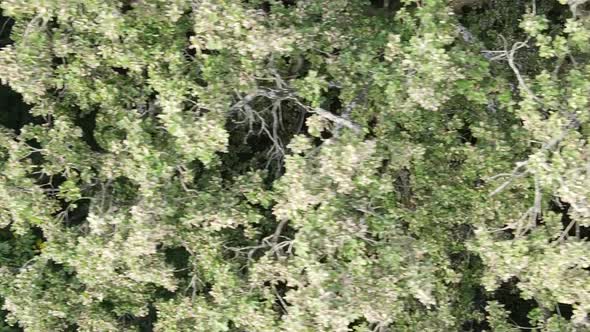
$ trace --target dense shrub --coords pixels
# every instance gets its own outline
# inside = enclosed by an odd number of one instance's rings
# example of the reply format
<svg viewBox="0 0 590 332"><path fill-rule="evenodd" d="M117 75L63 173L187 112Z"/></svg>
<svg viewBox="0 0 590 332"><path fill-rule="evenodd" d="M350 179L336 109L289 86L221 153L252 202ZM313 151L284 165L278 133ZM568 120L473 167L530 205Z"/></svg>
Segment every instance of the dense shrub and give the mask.
<svg viewBox="0 0 590 332"><path fill-rule="evenodd" d="M1 0L3 15L11 18L10 39L0 51L0 78L27 103L2 109L0 143L0 290L6 322L25 331L292 331L516 331L525 328L541 331L590 331L590 248L587 240L590 224L590 61L590 18L585 0L493 0L483 1L243 0Z"/></svg>

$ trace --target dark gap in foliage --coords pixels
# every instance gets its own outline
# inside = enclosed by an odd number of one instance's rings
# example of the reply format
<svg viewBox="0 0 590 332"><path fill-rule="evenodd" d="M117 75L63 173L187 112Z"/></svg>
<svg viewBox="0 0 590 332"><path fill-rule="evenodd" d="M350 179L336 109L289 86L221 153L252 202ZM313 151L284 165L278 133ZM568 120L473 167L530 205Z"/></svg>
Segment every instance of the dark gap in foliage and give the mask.
<svg viewBox="0 0 590 332"><path fill-rule="evenodd" d="M564 230L568 229L568 237L579 237L580 240L586 240L590 239L590 227L588 227L577 224L572 225L572 220L569 213L571 206L569 203L561 201L562 200L558 198L552 199L549 204L549 209L556 213L561 214L561 223Z"/></svg>
<svg viewBox="0 0 590 332"><path fill-rule="evenodd" d="M360 317L349 323L348 328L349 331L356 331L355 328L359 328L363 326L368 326L369 324L369 323L364 317Z"/></svg>
<svg viewBox="0 0 590 332"><path fill-rule="evenodd" d="M411 181L411 173L408 168L404 167L398 171L398 173L394 183L394 187L395 187L399 204L405 208L412 210L415 210L416 206L413 200L413 191Z"/></svg>
<svg viewBox="0 0 590 332"><path fill-rule="evenodd" d="M196 36L196 35L193 30L189 30L185 32L185 37L187 44L187 45L184 50L183 53L185 56L186 60L193 61L196 55L196 48L192 47L191 43L190 41L192 37Z"/></svg>
<svg viewBox="0 0 590 332"><path fill-rule="evenodd" d="M6 310L0 309L0 328L0 332L24 332L23 328L22 328L17 324L14 326L10 326L5 323L6 321L6 316L9 312ZM0 299L0 308L4 305L4 300L1 296Z"/></svg>
<svg viewBox="0 0 590 332"><path fill-rule="evenodd" d="M56 100L58 100L63 101L65 96L66 96L66 91L65 87L59 88L55 86L51 87L48 87L46 91L48 96L54 96ZM48 122L46 121L42 122L44 123Z"/></svg>
<svg viewBox="0 0 590 332"><path fill-rule="evenodd" d="M287 79L294 79L303 77L308 69L309 65L305 59L302 55L293 55L285 57L282 58L285 67L283 76Z"/></svg>
<svg viewBox="0 0 590 332"><path fill-rule="evenodd" d="M250 147L251 151L251 153L257 153L265 151L272 144L272 140L266 135L250 135L246 140L246 144ZM242 156L246 157L246 155L242 154Z"/></svg>
<svg viewBox="0 0 590 332"><path fill-rule="evenodd" d="M9 230L9 228L0 228L0 242L14 240L15 238L15 237L14 233Z"/></svg>
<svg viewBox="0 0 590 332"><path fill-rule="evenodd" d="M302 55L296 53L289 56L283 56L278 59L273 60L268 62L268 67L278 70L280 74L283 79L291 79L302 78L306 76L309 71L311 67L311 62Z"/></svg>
<svg viewBox="0 0 590 332"><path fill-rule="evenodd" d="M138 317L130 313L126 313L118 317L118 321L126 328L124 329L130 329L134 327L137 327L136 324L138 320Z"/></svg>
<svg viewBox="0 0 590 332"><path fill-rule="evenodd" d="M339 97L341 90L336 87L330 87L326 93L324 98L325 98L321 106L324 109L333 114L339 115L344 112L344 107ZM321 140L326 140L332 138L334 135L335 123L330 123L328 128L332 129L323 130L320 134ZM299 131L307 132L307 127L304 122L303 122ZM312 115L313 113L306 112L304 120L308 117Z"/></svg>
<svg viewBox="0 0 590 332"><path fill-rule="evenodd" d="M481 3L475 6L471 5L467 5L463 6L460 10L461 15L458 16L459 20L462 17L468 16L476 12L481 9L482 9L482 7L486 6L485 1L484 4L481 4Z"/></svg>
<svg viewBox="0 0 590 332"><path fill-rule="evenodd" d="M72 279L76 279L76 275L75 271L71 268L61 263L56 262L52 259L48 259L47 262L46 267L46 271L50 273L58 273L63 276L63 278L66 282L75 281ZM47 286L47 284L43 284L43 286Z"/></svg>
<svg viewBox="0 0 590 332"><path fill-rule="evenodd" d="M281 0L282 5L288 8L289 7L291 7L296 6L297 2L297 0Z"/></svg>
<svg viewBox="0 0 590 332"><path fill-rule="evenodd" d="M370 0L370 6L377 8L384 8L385 4L385 0Z"/></svg>
<svg viewBox="0 0 590 332"><path fill-rule="evenodd" d="M565 24L568 18L571 18L571 10L567 4L562 4L558 1L548 1L550 2L545 1L541 7L538 13L543 15L553 24L561 27L565 26Z"/></svg>
<svg viewBox="0 0 590 332"><path fill-rule="evenodd" d="M287 146L294 135L303 132L306 117L311 115L289 101L267 100L265 97L251 101L249 109L235 110L226 124L226 129L230 134L228 152L221 157L225 165L236 165L241 167L228 167L224 169L225 178L230 179L234 175L243 173L253 169L267 169L275 178L284 172L283 157L288 151Z"/></svg>
<svg viewBox="0 0 590 332"><path fill-rule="evenodd" d="M285 281L279 281L273 286L269 282L265 282L264 287L273 287L275 297L274 307L276 312L278 312L280 317L282 317L286 315L288 311L288 308L290 305L287 300L285 300L286 293L290 290L294 288L289 287Z"/></svg>
<svg viewBox="0 0 590 332"><path fill-rule="evenodd" d="M31 227L31 233L36 240L46 241L47 240L44 235L42 230L40 227L34 226L35 227Z"/></svg>
<svg viewBox="0 0 590 332"><path fill-rule="evenodd" d="M532 328L527 315L528 315L530 311L538 307L536 302L533 300L526 300L520 297L520 291L517 287L517 278L513 278L508 281L503 283L494 293L492 298L498 301L506 307L504 308L510 312L509 317L510 322L522 328Z"/></svg>
<svg viewBox="0 0 590 332"><path fill-rule="evenodd" d="M47 22L45 26L46 29L46 33L50 36L52 36L53 32L54 31L60 27L60 25L57 18L52 16Z"/></svg>
<svg viewBox="0 0 590 332"><path fill-rule="evenodd" d="M126 139L127 135L127 133L123 130L114 126L107 125L97 130L93 130L93 139L95 139L94 132L97 132L97 134L110 136L120 141ZM99 149L94 151L100 152L105 151L106 146L105 148L99 144Z"/></svg>
<svg viewBox="0 0 590 332"><path fill-rule="evenodd" d="M78 324L71 324L69 325L68 325L64 331L65 332L75 332L79 331L79 327L80 328Z"/></svg>
<svg viewBox="0 0 590 332"><path fill-rule="evenodd" d="M151 302L148 306L148 314L145 316L136 318L136 320L133 325L136 325L137 327L138 332L153 332L154 330L154 324L157 320L157 311L155 307Z"/></svg>
<svg viewBox="0 0 590 332"><path fill-rule="evenodd" d="M192 184L190 185L196 185L201 178L201 176L205 171L205 166L200 160L196 159L190 162L189 161L187 168L192 171L193 180L194 180Z"/></svg>
<svg viewBox="0 0 590 332"><path fill-rule="evenodd" d="M344 109L344 105L342 103L341 98L340 100L341 89L337 87L329 87L325 95L325 101L322 106L324 108L332 113L337 114L341 114Z"/></svg>
<svg viewBox="0 0 590 332"><path fill-rule="evenodd" d="M461 128L457 131L459 135L461 143L465 143L474 146L477 144L477 139L473 134L471 130L469 125L466 124L466 125Z"/></svg>
<svg viewBox="0 0 590 332"><path fill-rule="evenodd" d="M569 321L573 315L573 306L570 304L558 303L555 309L555 313L559 316L563 317L564 319Z"/></svg>
<svg viewBox="0 0 590 332"><path fill-rule="evenodd" d="M233 259L246 260L255 260L259 258L263 255L267 248L259 247L261 248L254 248L262 242L261 239L250 239L245 237L244 232L244 226L240 225L237 227L232 229L228 228L221 231L225 240L226 244L224 247L223 255L224 259L233 260ZM243 267L247 270L247 266Z"/></svg>
<svg viewBox="0 0 590 332"><path fill-rule="evenodd" d="M511 228L509 229L508 229L498 233L499 234L498 238L504 240L514 240L516 237L516 230ZM524 233L523 235L526 234L528 233Z"/></svg>
<svg viewBox="0 0 590 332"><path fill-rule="evenodd" d="M476 188L483 188L486 184L486 182L481 178L479 177L473 181L473 187Z"/></svg>
<svg viewBox="0 0 590 332"><path fill-rule="evenodd" d="M397 131L399 131L400 136L404 136L411 137L413 134L409 129L405 127L401 121L396 121L394 124L395 127Z"/></svg>
<svg viewBox="0 0 590 332"><path fill-rule="evenodd" d="M156 298L164 300L169 300L173 299L178 295L177 292L169 290L163 287L159 286L156 286L153 292L154 296L154 298Z"/></svg>
<svg viewBox="0 0 590 332"><path fill-rule="evenodd" d="M486 298L487 293L481 283L481 276L484 266L483 262L479 256L465 251L460 251L451 255L451 260L452 264L462 276L461 281L457 286L460 289L458 302L468 310L472 312L480 313L485 316ZM490 328L489 324L484 320L471 319L463 323L461 331L479 332L489 330ZM464 233L457 236L464 236L465 239L470 238L474 235L473 228L468 225L464 225L460 232Z"/></svg>
<svg viewBox="0 0 590 332"><path fill-rule="evenodd" d="M531 2L508 0L499 0L497 1L483 1L479 6L465 6L462 10L462 14L457 16L459 22L467 28L480 41L484 41L486 49L494 49L499 45L498 32L503 31L510 33L515 29L519 29L518 24L523 13L524 15L526 6ZM510 13L506 12L506 6L510 7Z"/></svg>
<svg viewBox="0 0 590 332"><path fill-rule="evenodd" d="M257 6L257 9L261 10L265 13L268 14L272 12L273 6L279 5L285 8L291 8L297 5L298 0L284 0L272 1L252 0L246 0L246 3L251 3L256 6Z"/></svg>
<svg viewBox="0 0 590 332"><path fill-rule="evenodd" d="M465 161L459 158L451 157L451 158L449 161L449 167L452 169L456 169L462 166L464 162Z"/></svg>
<svg viewBox="0 0 590 332"><path fill-rule="evenodd" d="M51 68L54 70L59 69L57 68L65 64L66 62L65 58L61 57L57 57L53 56L51 62Z"/></svg>
<svg viewBox="0 0 590 332"><path fill-rule="evenodd" d="M308 131L308 127L306 121L311 115L311 114L305 111L301 110L298 112L298 116L296 120L293 124L295 126L294 129L294 134L306 134Z"/></svg>
<svg viewBox="0 0 590 332"><path fill-rule="evenodd" d="M565 3L563 4L558 1L553 1L549 2L544 2L544 4L550 3L550 7L545 13L546 18L555 23L562 25L566 23L566 20L572 16L569 6Z"/></svg>
<svg viewBox="0 0 590 332"><path fill-rule="evenodd" d="M326 140L332 138L333 136L333 132L328 130L325 130L321 132L320 136L322 140Z"/></svg>
<svg viewBox="0 0 590 332"><path fill-rule="evenodd" d="M139 185L137 184L127 177L123 176L120 176L113 180L111 187L111 193L110 193L113 203L119 204L125 206L129 206L134 204L138 197ZM102 209L107 208L105 207L101 207ZM106 191L109 188L105 188Z"/></svg>
<svg viewBox="0 0 590 332"><path fill-rule="evenodd" d="M386 174L388 170L390 164L390 160L389 158L385 158L381 160L381 164L377 169L377 174Z"/></svg>
<svg viewBox="0 0 590 332"><path fill-rule="evenodd" d="M339 48L335 48L331 50L330 54L333 56L339 56L341 55L341 51L343 51Z"/></svg>
<svg viewBox="0 0 590 332"><path fill-rule="evenodd" d="M578 228L579 235L580 239L585 241L590 239L590 227L583 226L579 225ZM590 271L590 268L589 269Z"/></svg>
<svg viewBox="0 0 590 332"><path fill-rule="evenodd" d="M472 305L473 311L485 313L486 300L485 291L482 287L472 287L470 291L473 295L472 300ZM467 321L462 324L461 331L480 332L486 331L490 331L491 328L488 322L485 319L481 321L475 320L471 320Z"/></svg>
<svg viewBox="0 0 590 332"><path fill-rule="evenodd" d="M144 117L150 117L154 118L157 114L161 113L161 109L158 105L159 96L158 93L152 90L149 90L142 94L142 98L133 104L132 103L132 107L135 107L140 114ZM147 79L149 78L147 73L143 76Z"/></svg>
<svg viewBox="0 0 590 332"><path fill-rule="evenodd" d="M271 13L273 4L274 1L254 1L248 0L245 2L249 3L254 2L254 4L258 5L259 9L263 11L268 14L269 13ZM282 5L283 7L288 8L295 6L296 6L298 0L280 0L275 2L278 3Z"/></svg>
<svg viewBox="0 0 590 332"><path fill-rule="evenodd" d="M195 81L195 83L202 87L207 87L209 83L200 76L196 76Z"/></svg>
<svg viewBox="0 0 590 332"><path fill-rule="evenodd" d="M202 49L201 52L202 54L207 55L213 56L215 55L219 55L222 53L218 50Z"/></svg>
<svg viewBox="0 0 590 332"><path fill-rule="evenodd" d="M194 60L194 59L196 55L196 48L192 47L190 47L190 45L186 47L184 51L185 58L190 61Z"/></svg>
<svg viewBox="0 0 590 332"><path fill-rule="evenodd" d="M111 300L107 299L103 299L103 300L99 302L98 306L102 308L105 312L111 313L114 311L115 307L114 303Z"/></svg>
<svg viewBox="0 0 590 332"><path fill-rule="evenodd" d="M111 67L112 70L116 73L123 76L127 76L129 72L129 69L121 67Z"/></svg>
<svg viewBox="0 0 590 332"><path fill-rule="evenodd" d="M258 130L248 133L249 129L247 124L242 127L238 124L234 123L231 120L227 122L227 129L230 134L228 148L228 153L221 155L224 165L235 165L235 167L228 167L223 169L225 179L232 179L234 174L243 174L251 169L264 168L264 161L263 152L273 143L266 135L258 134Z"/></svg>
<svg viewBox="0 0 590 332"><path fill-rule="evenodd" d="M236 324L233 320L229 320L227 324L228 324L228 331L235 332L250 332L250 331L242 329L238 329L237 325Z"/></svg>
<svg viewBox="0 0 590 332"><path fill-rule="evenodd" d="M207 281L204 281L202 284L202 289L201 293L205 295L205 297L209 300L214 300L213 296L209 293L212 291L213 285L213 284Z"/></svg>
<svg viewBox="0 0 590 332"><path fill-rule="evenodd" d="M274 216L271 208L266 209L260 206L260 213L265 217L265 222L260 224L260 230L257 237L253 239L245 237L245 230L243 226L239 226L234 229L225 229L221 231L227 241L227 245L224 254L225 258L230 259L238 259L257 260L268 252L273 250L273 255L278 256L283 256L288 248L273 248L272 246L294 238L296 231L287 223L282 225L279 233L276 233L280 223ZM278 238L274 238L274 234L278 234Z"/></svg>
<svg viewBox="0 0 590 332"><path fill-rule="evenodd" d="M297 63L301 60L301 64L296 64L297 68L293 68L296 69L298 70L294 73L298 79L299 78L307 77L312 67L312 62L309 60L304 56L298 56L299 60L298 59L294 59L295 63Z"/></svg>
<svg viewBox="0 0 590 332"><path fill-rule="evenodd" d="M69 227L78 226L84 223L88 216L90 209L90 201L86 199L84 200L80 200L75 203L76 204L75 208L65 213L64 224Z"/></svg>
<svg viewBox="0 0 590 332"><path fill-rule="evenodd" d="M564 202L558 197L554 197L549 203L549 208L552 212L561 213L566 213L569 209L569 203Z"/></svg>
<svg viewBox="0 0 590 332"><path fill-rule="evenodd" d="M189 276L189 259L191 255L185 248L181 246L172 248L168 247L163 250L165 255L166 263L172 265L175 270L174 275L180 280L186 280Z"/></svg>
<svg viewBox="0 0 590 332"><path fill-rule="evenodd" d="M369 8L367 10L367 14L370 16L391 16L400 9L402 8L402 4L400 0L391 0L387 1L388 5L386 8L386 0L370 0Z"/></svg>
<svg viewBox="0 0 590 332"><path fill-rule="evenodd" d="M14 91L8 86L0 84L0 125L13 130L19 135L21 129L27 124L35 122L37 120L29 113L30 107L22 100L22 96Z"/></svg>
<svg viewBox="0 0 590 332"><path fill-rule="evenodd" d="M78 112L77 116L74 120L75 124L82 129L82 139L93 151L98 152L107 152L99 145L94 136L94 132L96 127L96 118L99 110L94 110L90 112Z"/></svg>
<svg viewBox="0 0 590 332"><path fill-rule="evenodd" d="M265 1L261 3L260 2L259 9L261 10L265 13L267 14L271 13L271 7L272 9L270 2L266 1ZM247 2L249 2L248 0Z"/></svg>
<svg viewBox="0 0 590 332"><path fill-rule="evenodd" d="M56 196L58 187L68 179L61 174L55 174L50 176L43 173L37 179L37 184L45 190L48 195L52 196Z"/></svg>
<svg viewBox="0 0 590 332"><path fill-rule="evenodd" d="M138 0L126 0L124 1L123 1L121 6L120 9L121 13L124 14L134 9L135 6Z"/></svg>
<svg viewBox="0 0 590 332"><path fill-rule="evenodd" d="M8 45L13 44L13 42L10 38L10 34L13 24L14 26L14 21L11 17L2 16L2 11L0 8L0 48L4 48L3 47Z"/></svg>

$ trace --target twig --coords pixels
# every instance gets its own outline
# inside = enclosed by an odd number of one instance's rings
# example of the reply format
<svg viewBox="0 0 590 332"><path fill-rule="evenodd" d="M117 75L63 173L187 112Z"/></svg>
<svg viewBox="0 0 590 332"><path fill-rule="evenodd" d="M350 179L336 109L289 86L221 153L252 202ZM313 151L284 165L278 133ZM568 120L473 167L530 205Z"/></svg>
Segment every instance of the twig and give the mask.
<svg viewBox="0 0 590 332"><path fill-rule="evenodd" d="M527 174L528 174L528 170L526 170L522 172L519 170L528 164L528 160L523 162L517 163L517 166L512 170L514 171L510 174L510 178L497 188L490 194L490 197L495 195L499 193L505 189L510 183L516 179L523 177Z"/></svg>
<svg viewBox="0 0 590 332"><path fill-rule="evenodd" d="M532 91L528 86L521 74L520 71L516 65L514 59L516 52L522 48L528 47L529 37L523 42L518 42L514 43L509 52L508 50L507 41L501 34L500 37L504 43L505 51L505 56L507 61L509 65L516 77L519 83L519 87L525 91L531 98L537 102L542 104L542 102Z"/></svg>
<svg viewBox="0 0 590 332"><path fill-rule="evenodd" d="M566 237L567 237L569 232L575 224L577 224L576 220L571 220L571 221L568 225L564 230L558 239L555 243L559 243L563 242Z"/></svg>
<svg viewBox="0 0 590 332"><path fill-rule="evenodd" d="M289 220L285 219L281 221L275 230L275 231L272 236L272 243L276 245L278 242L280 236L283 229L286 225L288 221Z"/></svg>
<svg viewBox="0 0 590 332"><path fill-rule="evenodd" d="M262 239L260 244L252 246L248 246L239 248L233 247L229 247L223 246L227 249L235 252L240 253L247 251L247 256L249 261L251 261L256 251L263 249L270 248L270 254L278 253L280 257L280 251L285 247L289 247L287 251L290 255L292 251L293 241L286 237L282 236L288 239L287 241L279 242L279 239L282 237L281 234L288 221L283 219L277 226L273 234L269 235Z"/></svg>
<svg viewBox="0 0 590 332"><path fill-rule="evenodd" d="M289 99L295 102L299 106L307 111L318 115L321 117L331 121L332 122L341 127L346 127L352 130L357 134L361 132L361 127L357 124L349 120L325 110L320 107L313 108L304 104L295 97L290 95Z"/></svg>
<svg viewBox="0 0 590 332"><path fill-rule="evenodd" d="M287 305L286 303L280 295L274 285L271 285L271 287L274 292L277 299L279 300L280 306L286 316L288 313L287 309Z"/></svg>

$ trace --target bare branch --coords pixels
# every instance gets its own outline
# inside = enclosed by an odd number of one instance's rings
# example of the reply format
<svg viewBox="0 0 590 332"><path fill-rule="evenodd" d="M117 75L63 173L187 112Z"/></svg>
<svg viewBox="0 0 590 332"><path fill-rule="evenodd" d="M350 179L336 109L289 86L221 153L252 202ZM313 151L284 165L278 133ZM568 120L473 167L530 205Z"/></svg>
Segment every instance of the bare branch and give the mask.
<svg viewBox="0 0 590 332"><path fill-rule="evenodd" d="M529 172L526 170L521 172L520 170L525 166L528 164L528 160L523 162L519 162L510 175L510 178L503 183L490 194L490 196L494 196L502 191L516 179L524 177ZM504 173L501 175L505 175Z"/></svg>
<svg viewBox="0 0 590 332"><path fill-rule="evenodd" d="M576 220L571 220L567 227L564 230L561 234L557 241L555 241L555 245L556 245L563 242L568 235L573 226L577 224Z"/></svg>
<svg viewBox="0 0 590 332"><path fill-rule="evenodd" d="M541 203L542 205L542 194L541 189L540 182L537 176L536 175L534 180L535 184L535 190L534 203L531 214L530 223L530 227L534 227L538 218L541 214L542 208Z"/></svg>
<svg viewBox="0 0 590 332"><path fill-rule="evenodd" d="M293 240L281 235L282 232L288 221L283 219L277 226L273 234L269 235L262 239L260 244L252 246L248 246L239 248L233 247L229 247L223 246L227 249L239 253L247 252L247 256L249 261L251 261L255 253L259 250L266 249L270 249L269 254L276 254L281 257L284 253L283 248L288 247L286 254L292 254ZM281 237L288 240L280 242Z"/></svg>
<svg viewBox="0 0 590 332"><path fill-rule="evenodd" d="M281 101L288 100L292 101L301 108L308 112L316 114L340 126L349 128L356 133L361 133L361 127L357 124L341 116L336 115L319 107L312 107L305 104L299 100L293 90L287 88L283 89L279 89L259 88L259 89L249 94L230 107L230 111L238 110L243 108L259 97L263 97L275 101Z"/></svg>

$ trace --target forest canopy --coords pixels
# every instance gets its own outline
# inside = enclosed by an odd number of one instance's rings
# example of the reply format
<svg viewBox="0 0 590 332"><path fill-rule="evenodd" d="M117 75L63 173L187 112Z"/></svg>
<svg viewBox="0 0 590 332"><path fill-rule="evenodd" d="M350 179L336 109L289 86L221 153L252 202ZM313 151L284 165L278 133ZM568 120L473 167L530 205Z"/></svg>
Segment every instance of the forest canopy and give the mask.
<svg viewBox="0 0 590 332"><path fill-rule="evenodd" d="M0 0L0 81L0 331L320 332L453 331L590 331L590 3L583 0Z"/></svg>

